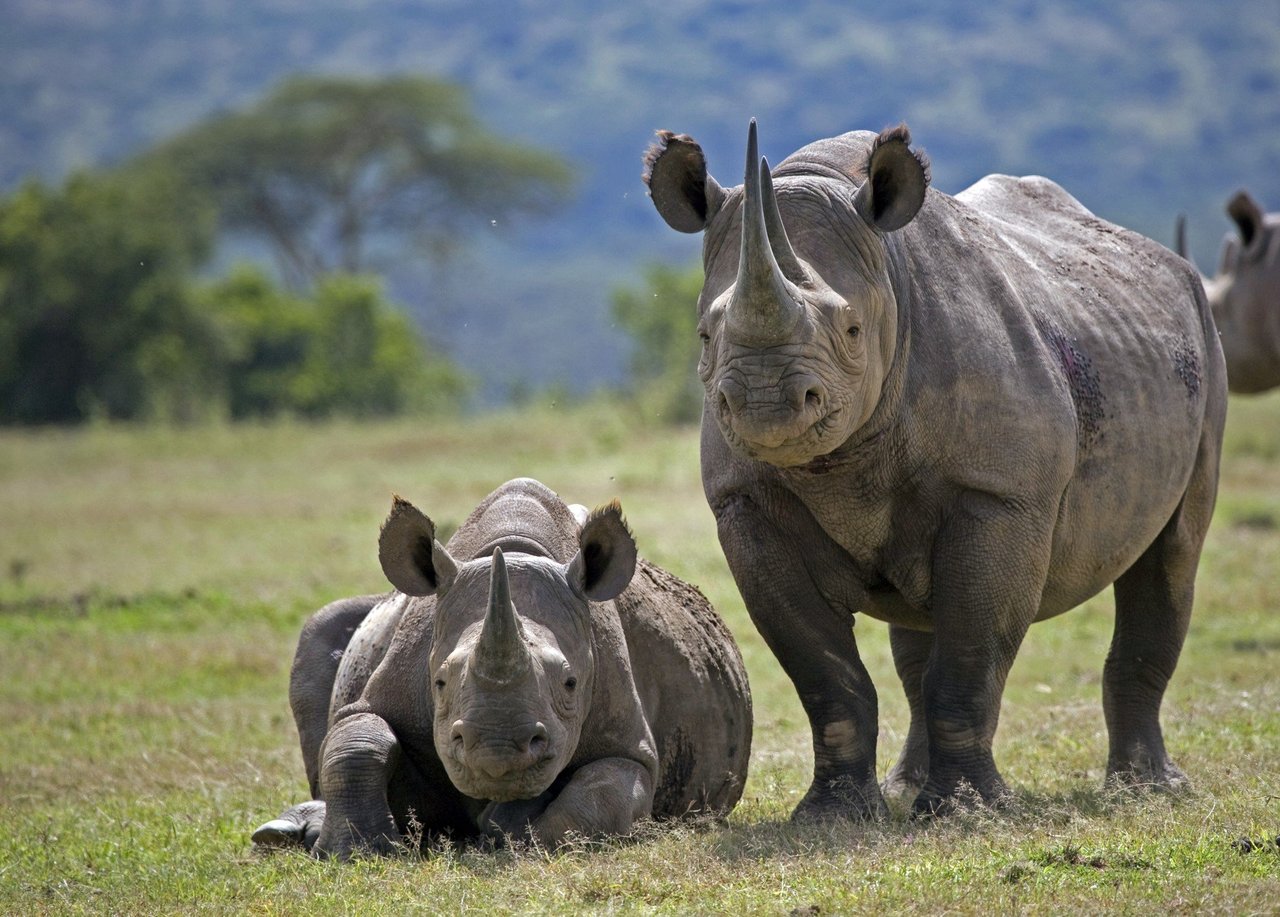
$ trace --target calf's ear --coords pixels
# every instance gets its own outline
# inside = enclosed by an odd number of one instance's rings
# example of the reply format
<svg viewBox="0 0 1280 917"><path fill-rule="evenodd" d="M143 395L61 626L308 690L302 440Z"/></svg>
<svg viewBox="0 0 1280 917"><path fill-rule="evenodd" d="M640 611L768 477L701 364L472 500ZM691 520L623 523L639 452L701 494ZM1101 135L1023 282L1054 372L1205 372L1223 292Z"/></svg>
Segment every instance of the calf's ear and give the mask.
<svg viewBox="0 0 1280 917"><path fill-rule="evenodd" d="M390 512L382 526L379 538L379 560L386 577L397 590L410 596L424 596L446 591L456 575L457 564L435 537L434 523L411 503L395 494Z"/></svg>
<svg viewBox="0 0 1280 917"><path fill-rule="evenodd" d="M913 219L923 204L930 179L930 162L924 152L910 149L910 133L905 123L882 131L873 143L866 168L867 178L855 194L854 206L865 221L879 231L890 232L902 228Z"/></svg>
<svg viewBox="0 0 1280 917"><path fill-rule="evenodd" d="M704 154L699 144L687 135L660 130L645 154L643 179L656 208L668 225L681 232L694 233L704 229L723 201L724 192L720 185L708 174Z"/></svg>
<svg viewBox="0 0 1280 917"><path fill-rule="evenodd" d="M615 597L625 589L632 579L636 565L637 553L633 537L623 517L619 503L615 501L592 512L580 530L579 537L579 551L567 566L570 585L591 601L606 601Z"/></svg>

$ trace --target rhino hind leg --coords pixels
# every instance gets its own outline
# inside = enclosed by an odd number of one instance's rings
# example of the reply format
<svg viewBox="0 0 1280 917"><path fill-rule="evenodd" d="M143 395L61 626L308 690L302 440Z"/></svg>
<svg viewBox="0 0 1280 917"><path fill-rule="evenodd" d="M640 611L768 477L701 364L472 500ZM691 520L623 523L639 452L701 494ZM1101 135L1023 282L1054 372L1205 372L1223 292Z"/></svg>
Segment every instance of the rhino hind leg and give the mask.
<svg viewBox="0 0 1280 917"><path fill-rule="evenodd" d="M1190 783L1167 753L1158 716L1165 690L1176 665L1190 622L1196 568L1204 530L1189 522L1181 509L1154 543L1115 584L1115 628L1103 675L1103 707L1109 735L1107 783L1114 786L1143 786L1171 790L1185 789Z"/></svg>
<svg viewBox="0 0 1280 917"><path fill-rule="evenodd" d="M882 785L882 791L887 797L914 800L927 782L929 767L929 751L923 687L923 679L934 642L933 634L892 625L889 630L893 659L909 705L910 721L908 733L899 756Z"/></svg>
<svg viewBox="0 0 1280 917"><path fill-rule="evenodd" d="M1169 555L1185 554L1170 543L1179 540L1165 533L1115 585L1116 615L1114 635L1103 672L1103 707L1109 735L1107 782L1113 785L1174 789L1187 785L1186 777L1167 755L1158 715L1165 690L1177 661L1190 620L1194 561L1177 561Z"/></svg>
<svg viewBox="0 0 1280 917"><path fill-rule="evenodd" d="M261 847L276 848L287 848L298 847L309 852L315 844L324 821L326 807L324 801L312 800L292 807L277 818L267 822L255 830L252 836L253 843Z"/></svg>
<svg viewBox="0 0 1280 917"><path fill-rule="evenodd" d="M1156 539L1114 586L1116 612L1114 634L1103 672L1103 707L1109 735L1107 783L1114 786L1146 786L1167 790L1188 789L1189 780L1166 753L1159 717L1164 692L1176 666L1191 618L1196 571L1216 500L1221 438L1226 398L1219 393L1210 397L1197 461L1180 505Z"/></svg>
<svg viewBox="0 0 1280 917"><path fill-rule="evenodd" d="M331 696L342 657L355 631L383 596L371 595L335 601L316 612L306 621L300 634L291 671L289 691L290 704L298 731L304 765L313 799L318 797L318 773L320 749L328 728Z"/></svg>

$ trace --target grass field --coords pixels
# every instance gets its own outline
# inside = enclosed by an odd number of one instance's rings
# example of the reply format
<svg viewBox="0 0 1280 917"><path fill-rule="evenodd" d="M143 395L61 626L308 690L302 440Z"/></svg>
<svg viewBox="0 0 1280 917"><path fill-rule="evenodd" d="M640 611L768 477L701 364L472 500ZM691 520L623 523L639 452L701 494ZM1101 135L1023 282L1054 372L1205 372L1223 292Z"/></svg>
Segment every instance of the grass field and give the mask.
<svg viewBox="0 0 1280 917"><path fill-rule="evenodd" d="M656 429L609 405L536 409L461 422L186 429L114 429L0 433L0 913L580 913L1001 913L1280 914L1280 526L1280 395L1233 402L1218 510L1200 572L1196 616L1163 713L1168 746L1196 786L1187 796L1111 796L1101 789L1106 750L1099 677L1110 635L1110 594L1032 630L1010 677L995 754L1017 797L1010 811L965 813L940 822L913 822L900 809L884 824L792 827L786 816L807 786L811 765L808 729L790 685L751 627L719 551L699 485L696 431ZM305 796L305 780L285 694L293 643L307 613L337 596L386 589L376 558L376 534L393 490L411 499L444 526L455 525L495 485L518 474L535 476L571 500L592 505L619 496L644 554L700 586L721 611L744 649L756 704L754 752L744 799L725 827L682 828L559 855L441 850L422 857L335 864L251 851L251 828ZM883 624L858 620L859 645L881 693L880 772L888 768L907 724ZM1238 839L1270 840L1270 846L1244 853Z"/></svg>

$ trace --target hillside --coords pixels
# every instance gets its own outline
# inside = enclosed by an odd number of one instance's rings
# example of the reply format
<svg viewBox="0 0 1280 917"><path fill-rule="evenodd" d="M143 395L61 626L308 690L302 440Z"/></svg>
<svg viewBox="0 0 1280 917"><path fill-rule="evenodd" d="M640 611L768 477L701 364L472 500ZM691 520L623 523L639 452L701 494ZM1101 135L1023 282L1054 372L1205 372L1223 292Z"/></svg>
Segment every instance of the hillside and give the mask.
<svg viewBox="0 0 1280 917"><path fill-rule="evenodd" d="M113 162L214 112L246 104L288 74L310 70L350 74L414 71L453 78L469 88L484 121L494 130L559 151L581 176L577 201L551 221L509 229L480 221L472 253L442 276L405 271L394 277L394 293L485 382L491 399L521 388L561 382L579 389L618 379L626 345L608 315L608 292L654 259L693 263L699 241L671 233L654 215L639 180L639 158L654 128L691 132L707 148L713 172L730 182L739 172L747 119L759 118L763 150L773 161L815 137L906 120L933 160L936 187L953 193L986 172L1041 173L1058 180L1098 214L1168 242L1177 212L1189 213L1192 245L1203 268L1211 265L1227 223L1221 209L1229 193L1244 185L1273 210L1280 205L1280 9L1273 0L1225 0L1211 4L1081 2L1045 5L1016 0L938 5L917 0L885 5L810 2L785 5L713 0L676 5L644 0L604 8L587 0L476 5L463 1L348 3L335 0L171 3L160 0L7 0L0 35L0 187L8 189L29 175L56 180L75 167Z"/></svg>

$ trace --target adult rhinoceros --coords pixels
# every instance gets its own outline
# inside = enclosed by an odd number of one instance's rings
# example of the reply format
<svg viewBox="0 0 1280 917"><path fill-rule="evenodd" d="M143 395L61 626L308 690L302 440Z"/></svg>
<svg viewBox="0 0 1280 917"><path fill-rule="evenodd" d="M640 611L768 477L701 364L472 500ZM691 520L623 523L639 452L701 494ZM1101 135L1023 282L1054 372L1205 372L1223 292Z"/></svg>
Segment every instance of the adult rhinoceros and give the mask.
<svg viewBox="0 0 1280 917"><path fill-rule="evenodd" d="M1224 238L1216 276L1202 278L1221 338L1227 369L1228 387L1233 393L1259 393L1280 385L1280 214L1266 214L1247 191L1236 192L1225 209L1237 226L1239 237ZM1177 225L1176 250L1190 260L1185 235L1185 220L1180 218Z"/></svg>
<svg viewBox="0 0 1280 917"><path fill-rule="evenodd" d="M855 132L807 145L772 170L760 158L751 122L744 186L726 189L709 175L701 147L689 136L662 131L646 156L645 178L658 212L676 230L702 233L705 282L698 304L704 407L701 474L724 552L755 624L794 683L812 725L814 780L793 814L872 816L885 811L875 772L878 701L853 639L852 614L859 611L889 623L893 656L912 710L909 734L885 789L914 792L917 813L950 809L966 784L990 802L1008 792L991 754L1003 685L1028 625L1066 611L1115 582L1116 626L1104 673L1103 704L1111 741L1106 774L1113 781L1175 787L1187 780L1165 751L1158 711L1188 628L1197 563L1214 505L1226 401L1223 358L1200 282L1186 262L1149 240L1097 218L1050 180L993 175L952 197L929 188L929 167L904 125L879 133Z"/></svg>
<svg viewBox="0 0 1280 917"><path fill-rule="evenodd" d="M557 845L570 836L626 834L637 819L727 814L740 797L750 752L751 702L745 670L732 636L699 591L640 558L616 503L587 515L532 479L514 479L496 490L478 506L444 547L436 539L432 522L398 497L380 535L379 558L397 593L337 601L313 615L302 630L291 675L290 698L313 798L256 830L253 840L264 845L301 845L319 855L347 856L359 849L390 852L419 831L424 841L445 832L458 839L484 834Z"/></svg>

